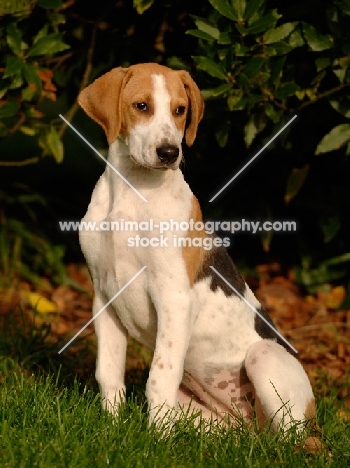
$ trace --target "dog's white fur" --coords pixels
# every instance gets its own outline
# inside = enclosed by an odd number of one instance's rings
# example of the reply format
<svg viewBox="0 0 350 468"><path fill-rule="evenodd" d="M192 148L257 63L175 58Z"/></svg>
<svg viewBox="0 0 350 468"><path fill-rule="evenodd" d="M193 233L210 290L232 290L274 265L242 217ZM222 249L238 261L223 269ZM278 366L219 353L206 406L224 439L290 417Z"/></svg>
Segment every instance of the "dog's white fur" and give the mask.
<svg viewBox="0 0 350 468"><path fill-rule="evenodd" d="M127 338L129 334L154 351L146 392L151 421L179 408L179 404L201 410L204 417L220 419L226 415L241 415L249 421L254 405L260 422L272 418L272 429L286 427L294 420L303 421L314 416L314 398L309 381L300 363L277 342L272 332L263 328L252 310L236 295L224 288L209 266L215 264L225 277L226 266L236 286L254 307L262 309L254 295L240 277L223 248L216 248L209 252L200 247L174 247L174 237L206 238L206 233L173 231L164 233L168 247L128 247L128 239L139 234L150 239L161 235L156 228L152 232L84 231L80 232L80 242L92 276L95 293L93 315L98 312L143 266L148 266L95 320L98 348L96 377L99 383L104 408L114 413L125 392L124 378ZM141 64L126 68L117 68L99 78L79 95L79 102L86 113L104 128L109 144L109 161L147 200L147 204L107 166L96 186L84 220L96 222L126 220L141 222L153 219L155 224L172 219L177 221L202 220L200 209L179 168L182 157L182 138L191 146L203 113L203 101L196 85L186 71L176 71L154 64Z"/></svg>

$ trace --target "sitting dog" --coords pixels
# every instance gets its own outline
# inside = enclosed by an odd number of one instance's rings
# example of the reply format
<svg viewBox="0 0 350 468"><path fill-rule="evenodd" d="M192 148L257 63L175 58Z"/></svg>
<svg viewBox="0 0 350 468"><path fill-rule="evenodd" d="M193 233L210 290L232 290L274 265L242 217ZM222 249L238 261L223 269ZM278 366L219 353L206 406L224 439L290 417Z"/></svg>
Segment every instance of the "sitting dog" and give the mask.
<svg viewBox="0 0 350 468"><path fill-rule="evenodd" d="M258 310L272 326L271 320L240 275L219 238L205 233L201 227L202 216L198 201L185 181L179 166L182 159L182 139L189 147L193 144L204 109L204 104L198 87L186 71L175 71L157 64L148 63L110 70L82 91L78 100L84 111L104 129L109 145L108 165L96 185L84 221L101 222L137 223L132 231L120 230L80 231L80 242L93 280L94 290L93 315L107 306L95 319L98 350L96 374L104 408L114 413L125 393L124 375L128 333L154 352L146 388L151 422L190 406L195 411L200 410L203 417L212 420L240 417L250 421L255 410L259 424L270 421L272 430L288 428L293 421L306 421L315 416L315 401L308 378L300 363L284 347L283 342L252 309ZM159 234L163 222L171 222L172 229ZM210 250L203 247L203 240L211 238L213 246ZM152 226L148 231L140 231L141 222ZM235 289L230 288L211 267L221 274ZM180 227L185 221L191 227L184 233ZM190 241L180 245L176 242L181 236ZM128 283L143 267L147 267L132 282ZM116 294L127 284L121 294Z"/></svg>

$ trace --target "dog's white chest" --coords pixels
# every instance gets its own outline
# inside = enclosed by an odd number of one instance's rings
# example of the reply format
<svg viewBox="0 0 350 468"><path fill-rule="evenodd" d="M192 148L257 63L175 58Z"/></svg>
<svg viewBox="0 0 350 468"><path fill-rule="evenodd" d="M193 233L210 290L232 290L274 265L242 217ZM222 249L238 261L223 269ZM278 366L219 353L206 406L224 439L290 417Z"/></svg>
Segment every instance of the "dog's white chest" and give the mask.
<svg viewBox="0 0 350 468"><path fill-rule="evenodd" d="M190 189L184 181L179 185L177 178L183 178L179 170L178 176L174 173L166 187L144 192L148 201L144 202L129 188L125 188L124 182L116 180L111 188L108 182L111 176L117 178L108 168L96 185L88 210L82 221L91 225L95 224L95 230L84 230L80 232L80 243L94 281L94 289L98 288L107 301L118 293L142 267L147 266L146 270L127 287L112 303L116 313L129 333L134 337L150 347L154 347L155 338L157 331L157 320L154 304L155 300L154 285L161 289L163 279L167 278L171 269L186 280L186 268L181 253L181 249L174 244L174 238L182 233L172 229L162 230L161 226L167 219L178 223L188 218L191 207ZM150 286L153 287L153 297L150 293ZM121 184L123 192L118 194Z"/></svg>

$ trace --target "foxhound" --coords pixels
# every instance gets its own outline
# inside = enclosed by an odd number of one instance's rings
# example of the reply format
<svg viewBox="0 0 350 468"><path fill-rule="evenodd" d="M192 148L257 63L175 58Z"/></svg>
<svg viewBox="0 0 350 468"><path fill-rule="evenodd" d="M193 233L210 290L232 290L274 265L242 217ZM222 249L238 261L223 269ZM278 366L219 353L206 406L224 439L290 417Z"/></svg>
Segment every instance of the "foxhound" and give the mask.
<svg viewBox="0 0 350 468"><path fill-rule="evenodd" d="M249 422L255 413L260 424L270 420L271 429L286 428L294 421L305 421L315 416L315 399L306 373L295 357L285 349L280 338L276 338L271 320L240 275L220 239L198 228L202 219L199 203L187 184L179 167L183 157L182 140L190 147L195 139L198 125L203 116L204 104L198 87L186 71L175 71L157 64L147 63L113 69L99 78L81 92L78 100L84 111L104 129L109 145L108 165L96 185L84 221L101 222L152 222L152 229L148 231L135 228L131 231L100 230L80 232L80 242L93 280L94 290L93 315L97 314L107 304L106 309L96 317L95 324L98 346L96 373L104 408L115 414L125 394L124 380L127 338L129 334L154 352L146 388L151 422L189 407L209 420L221 421L230 418L242 417ZM159 228L162 222L173 220L173 229L163 233L163 243L151 242L160 237ZM184 233L189 242L181 246L174 240L185 235L179 225L190 220L193 228ZM111 302L116 293L144 266L148 267ZM235 288L238 294L219 278L212 266ZM252 309L258 310L272 326L272 330ZM142 234L145 244L129 242ZM204 248L204 239L212 239L212 249ZM125 179L120 178L111 167L117 170Z"/></svg>

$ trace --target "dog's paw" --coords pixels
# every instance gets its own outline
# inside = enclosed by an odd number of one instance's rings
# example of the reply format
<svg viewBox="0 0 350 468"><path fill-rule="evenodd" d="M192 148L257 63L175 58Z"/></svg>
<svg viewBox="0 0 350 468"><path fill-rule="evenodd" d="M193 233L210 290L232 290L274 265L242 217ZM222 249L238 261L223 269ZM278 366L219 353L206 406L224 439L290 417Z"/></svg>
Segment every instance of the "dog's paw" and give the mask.
<svg viewBox="0 0 350 468"><path fill-rule="evenodd" d="M120 409L120 406L125 404L126 399L125 398L125 394L124 390L119 392L112 395L108 395L108 397L101 397L101 401L102 409L110 413L116 420Z"/></svg>
<svg viewBox="0 0 350 468"><path fill-rule="evenodd" d="M172 430L179 416L179 413L176 408L170 406L165 403L162 405L157 407L153 407L149 408L149 425L154 427L157 431L162 433L164 435L168 435Z"/></svg>

